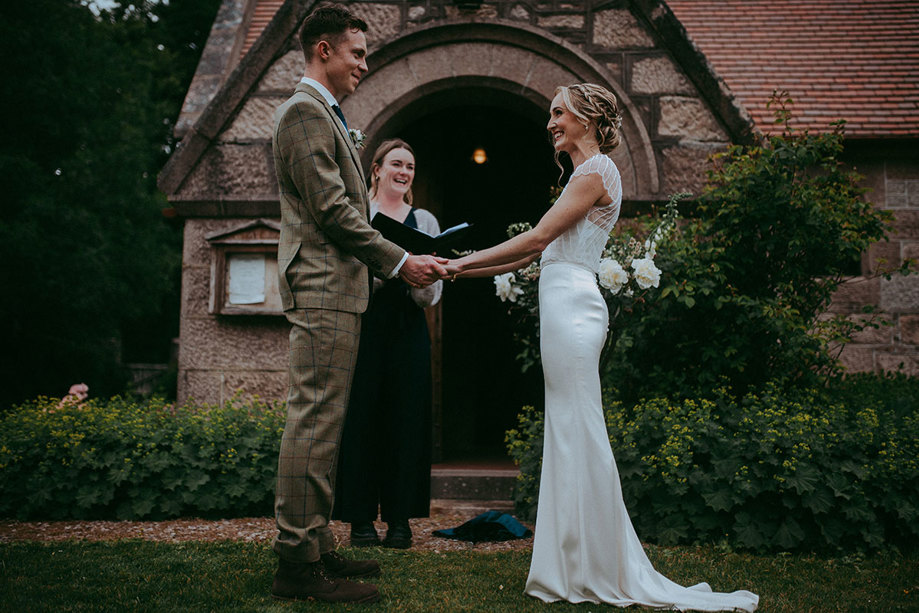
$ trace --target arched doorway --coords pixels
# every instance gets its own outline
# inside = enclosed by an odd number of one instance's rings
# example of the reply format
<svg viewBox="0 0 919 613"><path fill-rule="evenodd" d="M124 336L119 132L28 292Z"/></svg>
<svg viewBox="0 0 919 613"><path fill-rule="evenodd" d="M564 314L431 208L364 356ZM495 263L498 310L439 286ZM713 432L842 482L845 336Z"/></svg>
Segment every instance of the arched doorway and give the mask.
<svg viewBox="0 0 919 613"><path fill-rule="evenodd" d="M441 90L414 100L401 109L374 136L372 147L386 138L399 136L415 148L417 167L414 193L417 205L433 211L444 228L465 221L475 225L475 234L468 247L479 250L506 239L508 224L523 221L536 222L549 205L550 191L559 175L545 131L546 110L532 101L503 90L471 85ZM439 397L435 401L435 457L439 460L486 459L504 457L504 432L514 426L517 413L524 404L542 405L542 375L536 368L521 374L507 306L496 297L491 278L446 283L435 340L435 387ZM479 165L472 158L474 149L483 148L488 160Z"/></svg>
<svg viewBox="0 0 919 613"><path fill-rule="evenodd" d="M370 135L361 159L368 169L373 150L385 138L400 136L416 148L418 167L415 189L419 204L435 213L445 228L462 221L474 223L479 231L471 248L484 248L505 239L508 224L520 221L535 222L547 208L550 188L559 175L545 134L548 106L557 85L585 81L600 83L616 93L624 113L622 130L624 143L615 159L621 173L624 197L646 199L659 190L655 154L637 106L600 63L568 42L519 23L444 22L413 29L374 51L367 59L371 69L358 90L341 103L347 118ZM504 433L523 404L542 404L541 372L520 373L506 306L497 299L490 278L448 284L441 308L429 317L435 325L435 461L504 456ZM477 146L485 149L490 161L477 167L470 156Z"/></svg>

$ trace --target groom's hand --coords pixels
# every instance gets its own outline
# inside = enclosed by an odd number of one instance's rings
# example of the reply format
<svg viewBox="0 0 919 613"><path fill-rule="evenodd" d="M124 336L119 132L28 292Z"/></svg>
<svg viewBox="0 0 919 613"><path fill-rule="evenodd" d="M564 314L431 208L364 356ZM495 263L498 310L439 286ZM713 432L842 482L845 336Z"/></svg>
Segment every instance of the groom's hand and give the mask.
<svg viewBox="0 0 919 613"><path fill-rule="evenodd" d="M445 258L427 255L416 256L411 254L406 260L399 272L399 276L410 285L414 287L424 287L434 282L443 278L447 273L443 265L449 261Z"/></svg>

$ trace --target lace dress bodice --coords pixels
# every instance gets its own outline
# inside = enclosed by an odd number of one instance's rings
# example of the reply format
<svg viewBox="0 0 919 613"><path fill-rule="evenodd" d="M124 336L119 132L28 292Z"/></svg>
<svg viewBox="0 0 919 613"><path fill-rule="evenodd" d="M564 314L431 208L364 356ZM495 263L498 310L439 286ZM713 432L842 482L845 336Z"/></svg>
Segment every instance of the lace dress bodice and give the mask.
<svg viewBox="0 0 919 613"><path fill-rule="evenodd" d="M621 205L622 192L620 175L616 166L606 155L598 154L581 163L571 175L571 180L580 175L599 174L612 201L609 205L592 207L586 216L551 242L542 254L541 263L543 267L553 262L566 262L578 264L596 273L599 267L599 263L610 232L618 219Z"/></svg>

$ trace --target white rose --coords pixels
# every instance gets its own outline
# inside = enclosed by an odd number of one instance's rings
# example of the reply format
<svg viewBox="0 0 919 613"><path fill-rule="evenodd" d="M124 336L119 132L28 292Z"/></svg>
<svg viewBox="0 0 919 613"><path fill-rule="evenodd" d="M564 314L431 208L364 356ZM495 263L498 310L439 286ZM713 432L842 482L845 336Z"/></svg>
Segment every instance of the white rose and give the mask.
<svg viewBox="0 0 919 613"><path fill-rule="evenodd" d="M524 293L521 288L514 286L515 276L511 272L495 276L494 281L496 288L496 294L503 302L507 301L516 302L518 296Z"/></svg>
<svg viewBox="0 0 919 613"><path fill-rule="evenodd" d="M600 284L605 288L610 290L613 294L617 294L628 281L628 274L615 259L605 258L601 260L598 271L598 276Z"/></svg>
<svg viewBox="0 0 919 613"><path fill-rule="evenodd" d="M636 259L632 261L632 268L634 272L634 276L639 286L643 289L647 289L651 287L658 287L660 278L661 272L655 265L651 258L646 257L641 259Z"/></svg>

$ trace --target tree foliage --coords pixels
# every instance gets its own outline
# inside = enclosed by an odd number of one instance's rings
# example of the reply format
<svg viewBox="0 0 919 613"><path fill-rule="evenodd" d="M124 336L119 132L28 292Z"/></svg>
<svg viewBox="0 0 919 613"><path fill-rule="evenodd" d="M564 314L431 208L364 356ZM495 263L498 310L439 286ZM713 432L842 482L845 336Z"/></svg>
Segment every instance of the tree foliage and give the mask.
<svg viewBox="0 0 919 613"><path fill-rule="evenodd" d="M171 131L195 64L218 2L174 1L168 5L138 3L129 9L118 7L97 15L75 0L32 0L5 4L0 25L0 46L3 56L1 104L5 138L0 143L0 189L3 195L0 217L0 280L5 296L0 307L7 364L0 387L0 405L43 393L62 396L72 382L85 381L96 394L118 391L122 384L122 338L139 328L160 334L167 345L177 312L175 299L180 259L179 231L166 225L160 212L165 203L154 182L172 144ZM198 27L186 21L196 15Z"/></svg>

